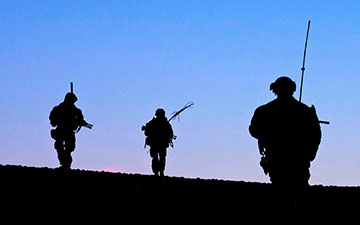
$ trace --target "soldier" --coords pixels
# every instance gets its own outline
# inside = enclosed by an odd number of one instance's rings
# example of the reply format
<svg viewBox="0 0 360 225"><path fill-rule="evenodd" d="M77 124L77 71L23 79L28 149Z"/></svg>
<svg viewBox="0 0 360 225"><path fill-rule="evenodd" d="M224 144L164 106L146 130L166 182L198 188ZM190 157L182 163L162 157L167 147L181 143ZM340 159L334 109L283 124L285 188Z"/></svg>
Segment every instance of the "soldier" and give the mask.
<svg viewBox="0 0 360 225"><path fill-rule="evenodd" d="M280 77L275 82L270 85L270 89L278 98L256 109L250 124L249 129L251 135L258 140L258 145L260 153L263 157L260 163L264 170L265 174L269 174L271 182L276 185L283 186L291 186L295 188L300 188L308 186L308 181L310 177L310 162L314 160L321 140L321 132L318 118L314 106L310 107L296 100L293 96L297 85L289 77Z"/></svg>
<svg viewBox="0 0 360 225"><path fill-rule="evenodd" d="M165 116L165 110L160 108L155 111L155 117L144 126L141 127L147 137L146 140L146 145L150 145L150 155L152 158L152 170L155 176L159 176L164 176L165 165L166 159L167 149L169 146L169 144L172 145L172 140L174 136L172 128L170 124Z"/></svg>
<svg viewBox="0 0 360 225"><path fill-rule="evenodd" d="M72 161L71 152L73 152L75 148L75 133L79 131L83 125L84 126L91 129L92 125L87 123L84 119L84 117L81 110L77 108L74 104L77 100L76 95L71 92L67 93L63 102L53 108L51 112L49 117L51 125L57 129L51 129L51 136L55 141L54 147L57 151L58 157L60 164L60 168L66 169L70 169Z"/></svg>

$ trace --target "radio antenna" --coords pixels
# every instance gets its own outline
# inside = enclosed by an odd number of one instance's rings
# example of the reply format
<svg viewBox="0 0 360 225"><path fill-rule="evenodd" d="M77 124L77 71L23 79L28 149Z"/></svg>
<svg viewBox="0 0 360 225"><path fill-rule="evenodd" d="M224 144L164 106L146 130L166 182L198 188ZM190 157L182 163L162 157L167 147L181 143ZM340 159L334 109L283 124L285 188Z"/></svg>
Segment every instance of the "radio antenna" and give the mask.
<svg viewBox="0 0 360 225"><path fill-rule="evenodd" d="M302 73L301 78L300 93L299 98L299 102L301 102L302 96L303 81L305 68L305 62L306 54L308 39L309 34L310 26L311 21L309 19L308 24L306 38L305 43L303 59L302 67L301 69Z"/></svg>

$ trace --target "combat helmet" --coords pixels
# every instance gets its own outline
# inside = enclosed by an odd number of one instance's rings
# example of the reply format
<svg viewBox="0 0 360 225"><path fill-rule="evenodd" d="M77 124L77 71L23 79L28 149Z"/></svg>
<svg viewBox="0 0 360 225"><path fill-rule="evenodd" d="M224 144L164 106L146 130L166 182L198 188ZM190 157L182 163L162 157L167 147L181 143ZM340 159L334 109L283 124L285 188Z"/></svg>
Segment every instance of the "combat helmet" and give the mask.
<svg viewBox="0 0 360 225"><path fill-rule="evenodd" d="M66 103L73 104L78 100L75 94L70 92L66 94L65 97L64 102Z"/></svg>
<svg viewBox="0 0 360 225"><path fill-rule="evenodd" d="M284 77L280 77L274 82L270 85L270 90L275 94L278 96L280 95L283 96L292 96L296 89L296 83L293 81L288 77L282 76Z"/></svg>
<svg viewBox="0 0 360 225"><path fill-rule="evenodd" d="M165 110L161 108L158 108L155 113L155 117L156 116L160 118L161 117L165 117Z"/></svg>

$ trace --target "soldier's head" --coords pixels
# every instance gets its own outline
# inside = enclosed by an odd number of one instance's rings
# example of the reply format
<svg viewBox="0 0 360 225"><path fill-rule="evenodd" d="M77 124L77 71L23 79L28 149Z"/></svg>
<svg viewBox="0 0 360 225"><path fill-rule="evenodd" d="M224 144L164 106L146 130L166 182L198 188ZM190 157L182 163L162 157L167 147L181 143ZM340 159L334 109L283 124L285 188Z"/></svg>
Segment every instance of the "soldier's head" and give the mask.
<svg viewBox="0 0 360 225"><path fill-rule="evenodd" d="M64 102L68 104L74 104L77 100L77 98L75 94L70 92L68 93L67 93L65 97Z"/></svg>
<svg viewBox="0 0 360 225"><path fill-rule="evenodd" d="M287 77L280 77L274 82L270 85L270 90L276 95L281 98L284 97L291 97L295 91L296 89L296 85L294 81Z"/></svg>
<svg viewBox="0 0 360 225"><path fill-rule="evenodd" d="M165 117L165 110L161 108L160 108L156 110L155 115L158 119L159 118Z"/></svg>

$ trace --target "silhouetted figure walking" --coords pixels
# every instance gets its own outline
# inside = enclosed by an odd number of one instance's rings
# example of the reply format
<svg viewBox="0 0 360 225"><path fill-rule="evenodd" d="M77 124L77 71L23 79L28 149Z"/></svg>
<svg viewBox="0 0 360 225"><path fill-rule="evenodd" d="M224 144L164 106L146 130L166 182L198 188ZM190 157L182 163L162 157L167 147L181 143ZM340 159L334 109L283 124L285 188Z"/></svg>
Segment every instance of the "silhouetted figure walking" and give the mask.
<svg viewBox="0 0 360 225"><path fill-rule="evenodd" d="M150 155L152 158L152 170L155 176L160 176L164 176L165 165L166 161L167 149L169 146L169 144L172 145L172 140L174 136L172 128L170 124L165 116L165 111L160 108L156 110L155 117L144 126L142 126L142 131L143 129L145 135L147 136L145 144L150 146Z"/></svg>
<svg viewBox="0 0 360 225"><path fill-rule="evenodd" d="M87 123L84 119L84 117L81 110L77 108L74 104L77 100L76 95L71 92L67 93L63 102L53 108L51 112L49 117L51 125L57 129L51 129L51 136L55 141L54 146L57 152L59 161L62 168L66 169L70 169L72 161L71 152L73 152L75 148L75 133L79 131L83 125L84 126L91 129L92 125Z"/></svg>
<svg viewBox="0 0 360 225"><path fill-rule="evenodd" d="M321 130L314 106L309 107L298 101L293 96L297 85L289 77L280 77L275 82L270 85L270 91L271 89L278 98L256 109L250 124L249 130L251 135L258 140L258 146L262 158L260 163L265 173L269 174L271 182L276 185L297 188L303 188L308 186L308 181L310 177L310 162L314 160L321 140Z"/></svg>

